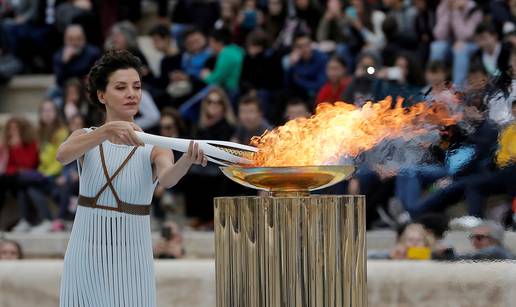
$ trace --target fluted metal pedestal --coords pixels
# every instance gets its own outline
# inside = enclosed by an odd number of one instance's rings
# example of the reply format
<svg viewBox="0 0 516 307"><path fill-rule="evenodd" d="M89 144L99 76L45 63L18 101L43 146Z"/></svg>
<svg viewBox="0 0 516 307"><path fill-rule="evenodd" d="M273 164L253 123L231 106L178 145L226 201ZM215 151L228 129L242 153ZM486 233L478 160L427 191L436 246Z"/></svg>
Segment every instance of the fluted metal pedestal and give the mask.
<svg viewBox="0 0 516 307"><path fill-rule="evenodd" d="M363 196L324 196L314 195L294 197L227 197L215 199L215 218L217 307L360 307L367 306L365 238L365 200Z"/></svg>

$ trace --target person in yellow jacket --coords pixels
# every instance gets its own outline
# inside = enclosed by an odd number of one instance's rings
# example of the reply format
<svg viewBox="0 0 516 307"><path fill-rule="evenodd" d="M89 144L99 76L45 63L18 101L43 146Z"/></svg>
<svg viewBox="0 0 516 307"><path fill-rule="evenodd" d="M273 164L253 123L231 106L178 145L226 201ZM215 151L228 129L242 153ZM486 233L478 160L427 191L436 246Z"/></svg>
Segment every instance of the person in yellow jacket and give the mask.
<svg viewBox="0 0 516 307"><path fill-rule="evenodd" d="M38 139L39 147L39 165L37 170L32 174L32 178L28 184L26 191L26 195L19 200L21 206L27 209L31 201L37 209L39 217L36 219L41 221L39 225L32 228L30 232L47 232L52 230L53 215L49 208L47 197L49 196L55 200L61 208L67 208L69 201L64 189L56 184L56 180L61 173L63 165L56 160L57 150L69 134L68 130L61 120L57 107L52 101L43 101L40 106L39 111L39 135ZM22 210L22 212L28 212L28 210ZM29 218L28 215L22 218ZM26 215L26 213L21 214Z"/></svg>
<svg viewBox="0 0 516 307"><path fill-rule="evenodd" d="M504 194L508 195L510 201L516 198L516 108L516 99L512 103L512 108L513 120L501 131L499 139L499 149L496 156L497 169L489 174L475 177L470 179L466 184L466 199L469 206L476 206L476 208L483 208L485 204L485 198L490 195L500 194Z"/></svg>

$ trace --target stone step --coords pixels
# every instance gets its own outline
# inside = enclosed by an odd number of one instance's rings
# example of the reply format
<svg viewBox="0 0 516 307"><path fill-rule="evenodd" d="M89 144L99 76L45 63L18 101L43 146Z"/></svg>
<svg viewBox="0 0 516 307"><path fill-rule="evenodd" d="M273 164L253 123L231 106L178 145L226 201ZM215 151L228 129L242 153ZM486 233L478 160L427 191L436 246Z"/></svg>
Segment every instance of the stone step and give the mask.
<svg viewBox="0 0 516 307"><path fill-rule="evenodd" d="M64 255L69 237L69 232L39 234L21 233L11 233L4 233L5 238L14 240L20 243L24 251L24 254L29 258L62 258ZM215 253L213 232L204 232L187 230L183 232L183 240L187 258L214 258ZM367 250L384 250L392 248L395 243L395 232L388 230L367 231ZM455 247L457 252L462 253L471 251L471 245L468 238L469 233L462 231L449 231L446 236L445 241ZM516 253L516 232L506 232L506 246ZM160 234L156 232L152 235L154 242L158 239Z"/></svg>
<svg viewBox="0 0 516 307"><path fill-rule="evenodd" d="M41 101L44 99L49 88L54 85L54 77L51 75L20 75L12 79L10 83L0 88L0 113L20 113L25 114L30 113L37 114L38 107Z"/></svg>

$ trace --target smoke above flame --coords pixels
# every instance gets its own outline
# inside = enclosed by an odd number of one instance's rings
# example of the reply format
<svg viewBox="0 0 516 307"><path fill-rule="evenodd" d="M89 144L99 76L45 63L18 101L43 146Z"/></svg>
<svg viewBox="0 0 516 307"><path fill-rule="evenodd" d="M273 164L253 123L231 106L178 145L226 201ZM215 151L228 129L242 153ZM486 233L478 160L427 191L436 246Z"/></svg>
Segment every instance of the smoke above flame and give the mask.
<svg viewBox="0 0 516 307"><path fill-rule="evenodd" d="M376 103L369 102L360 107L341 102L332 104L326 103L317 105L316 114L307 119L296 119L252 139L250 144L257 147L258 151L254 156L255 166L293 166L326 165L338 164L344 158L353 158L370 149L384 140L402 138L408 141L435 130L439 127L451 125L460 120L460 114L454 114L446 104L434 102L430 103L422 102L407 108L403 107L403 99L399 97L394 105L391 96Z"/></svg>

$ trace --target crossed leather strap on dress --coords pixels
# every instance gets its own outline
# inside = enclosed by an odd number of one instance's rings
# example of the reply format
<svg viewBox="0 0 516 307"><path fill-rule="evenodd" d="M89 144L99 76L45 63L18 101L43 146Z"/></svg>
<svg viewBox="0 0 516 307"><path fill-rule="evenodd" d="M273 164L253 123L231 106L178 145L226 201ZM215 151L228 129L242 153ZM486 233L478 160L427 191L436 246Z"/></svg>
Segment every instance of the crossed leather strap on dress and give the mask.
<svg viewBox="0 0 516 307"><path fill-rule="evenodd" d="M131 158L134 154L138 147L134 147L127 157L122 163L116 170L110 178L106 165L102 143L99 147L103 171L106 179L106 183L104 185L94 197L87 197L79 194L78 200L78 204L85 207L96 208L126 213L134 215L149 215L150 211L150 205L137 205L128 203L121 201L116 191L113 186L112 182ZM101 194L109 187L113 194L117 204L117 207L112 207L104 205L99 205L97 202Z"/></svg>

